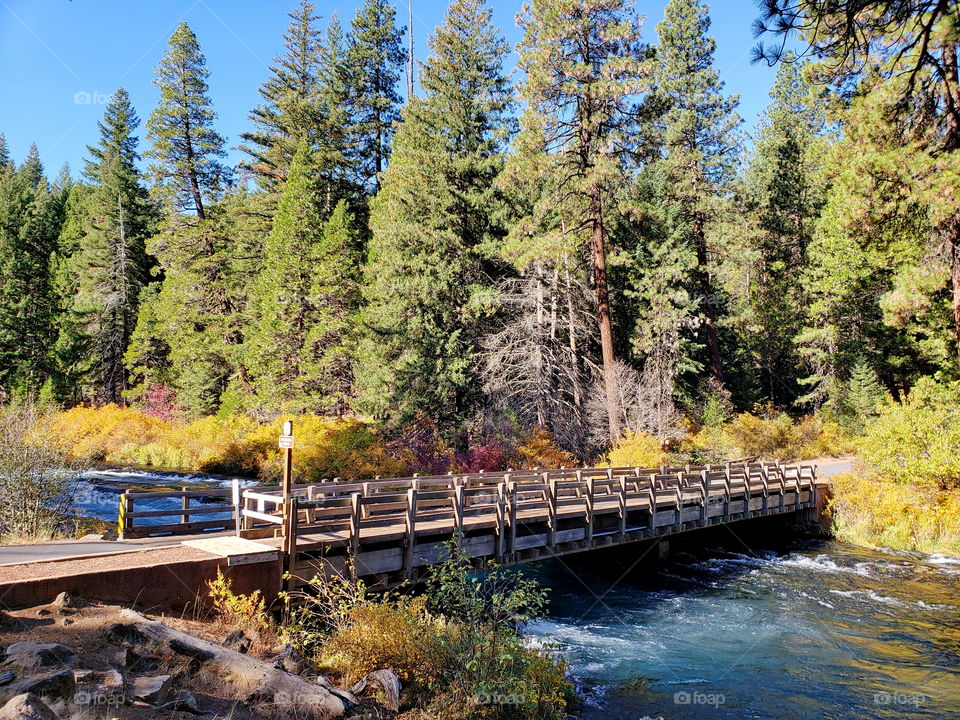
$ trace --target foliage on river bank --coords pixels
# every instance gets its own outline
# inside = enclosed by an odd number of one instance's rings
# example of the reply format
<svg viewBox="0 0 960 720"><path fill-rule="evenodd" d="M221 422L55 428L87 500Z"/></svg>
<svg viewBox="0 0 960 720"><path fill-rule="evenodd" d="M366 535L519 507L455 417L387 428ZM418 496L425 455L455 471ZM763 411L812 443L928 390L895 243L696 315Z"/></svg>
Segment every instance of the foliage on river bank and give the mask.
<svg viewBox="0 0 960 720"><path fill-rule="evenodd" d="M73 505L76 476L86 464L82 455L72 456L63 440L60 436L46 434L41 431L45 418L43 411L29 405L13 404L0 408L0 537L5 542L17 539L37 541L51 538L60 530Z"/></svg>
<svg viewBox="0 0 960 720"><path fill-rule="evenodd" d="M482 574L476 574L469 558L451 541L446 561L431 567L424 595L374 594L361 581L316 577L310 583L309 593L296 593L302 602L282 631L295 647L321 669L350 683L386 666L394 669L404 686L401 708L408 711L403 717L442 720L543 720L566 717L567 706L574 700L573 689L565 677L566 665L541 648L527 644L520 631L523 624L541 615L547 602L544 590L517 571L488 566Z"/></svg>
<svg viewBox="0 0 960 720"><path fill-rule="evenodd" d="M858 442L858 462L853 473L834 478L831 508L836 533L839 538L859 545L960 555L960 386L921 381L903 402L886 401L866 424L864 435Z"/></svg>

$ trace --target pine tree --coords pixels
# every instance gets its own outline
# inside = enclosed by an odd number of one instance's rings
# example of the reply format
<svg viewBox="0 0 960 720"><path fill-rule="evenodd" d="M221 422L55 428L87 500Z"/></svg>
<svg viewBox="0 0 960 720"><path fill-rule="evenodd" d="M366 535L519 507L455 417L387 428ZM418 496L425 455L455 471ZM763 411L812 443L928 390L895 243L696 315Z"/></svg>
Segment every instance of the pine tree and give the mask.
<svg viewBox="0 0 960 720"><path fill-rule="evenodd" d="M319 410L341 407L350 385L349 355L345 346L348 318L356 305L359 258L354 220L345 202L340 202L328 222L324 222L321 206L323 196L319 189L312 153L303 139L292 163L276 213L272 230L265 244L263 269L256 280L251 299L251 308L256 321L248 339L245 363L262 408L275 411L281 408Z"/></svg>
<svg viewBox="0 0 960 720"><path fill-rule="evenodd" d="M400 69L405 63L406 53L402 45L402 28L396 28L395 7L385 0L365 0L351 23L345 59L348 73L348 92L353 125L352 160L360 185L378 188L379 174L386 168L394 125L399 119L400 98L397 91Z"/></svg>
<svg viewBox="0 0 960 720"><path fill-rule="evenodd" d="M747 174L748 205L756 231L750 241L758 260L748 279L750 290L749 332L741 333L761 370L767 398L782 406L796 399L796 382L800 365L794 339L803 326L804 286L796 280L804 270L815 224L824 200L824 187L817 168L824 160L826 141L817 136L825 124L824 114L807 100L809 88L802 77L803 67L790 56L780 66L770 95L772 102L760 120L756 145Z"/></svg>
<svg viewBox="0 0 960 720"><path fill-rule="evenodd" d="M724 385L724 374L717 328L718 319L716 286L712 277L713 253L708 244L708 224L711 219L711 208L733 175L740 146L738 128L741 122L736 110L738 98L723 96L723 85L713 64L715 41L709 36L710 20L707 7L698 0L670 0L664 11L664 20L657 25L659 44L657 50L657 92L668 108L662 118L664 156L662 170L665 176L666 199L677 222L683 229L695 254L694 293L700 297L700 311L712 376L719 385Z"/></svg>
<svg viewBox="0 0 960 720"><path fill-rule="evenodd" d="M96 147L88 147L90 157L84 172L92 187L84 202L84 229L68 262L73 279L70 295L65 299L74 327L61 327L62 338L58 345L67 356L76 356L78 350L69 348L71 343L79 342L87 346L89 375L83 381L98 401L118 402L127 388L127 378L123 360L136 324L139 293L146 283L152 263L146 252L145 242L154 225L154 211L136 166L139 157L136 150L137 140L133 133L140 124L125 89L120 89L113 96L99 125L100 141Z"/></svg>
<svg viewBox="0 0 960 720"><path fill-rule="evenodd" d="M271 74L258 91L265 102L251 111L250 118L256 126L256 131L243 133L241 137L247 144L242 148L253 157L247 166L257 177L262 186L268 190L277 190L287 175L291 161L301 141L306 140L312 147L322 141L327 125L323 116L325 108L321 104L321 76L325 59L321 33L316 27L319 17L316 13L316 4L307 0L301 0L296 10L288 14L291 20L283 39L286 54L275 59L269 69Z"/></svg>
<svg viewBox="0 0 960 720"><path fill-rule="evenodd" d="M584 245L590 246L603 362L604 388L610 437L615 440L620 434L615 348L607 273L607 251L615 215L615 192L624 181L624 168L635 137L637 96L648 88L646 49L639 44L639 21L629 2L616 0L547 0L527 5L519 21L525 32L519 48L521 70L527 75L520 96L529 105L521 120L521 130L507 182L528 184L545 189L532 214L511 231L514 246L527 246L526 255L576 255ZM522 263L525 250L517 251Z"/></svg>
<svg viewBox="0 0 960 720"><path fill-rule="evenodd" d="M508 114L512 99L502 66L507 47L492 25L490 9L480 0L455 0L429 44L432 52L421 74L424 97L410 100L395 139L393 159L371 208L372 237L367 272L365 324L371 329L361 347L357 375L362 410L407 421L420 409L436 420L452 424L463 419L475 400L474 357L478 321L483 317L496 270L484 260L484 246L496 245L504 232L493 217L499 202L495 181L501 169L510 126Z"/></svg>
<svg viewBox="0 0 960 720"><path fill-rule="evenodd" d="M52 292L50 259L56 247L56 239L63 220L63 209L69 187L65 187L65 178L51 188L45 177L36 145L32 145L25 162L13 171L2 185L2 227L0 231L0 389L9 393L21 394L39 392L50 376L55 308Z"/></svg>
<svg viewBox="0 0 960 720"><path fill-rule="evenodd" d="M160 99L147 124L147 138L152 144L147 154L152 160L150 170L157 192L171 210L192 212L202 221L206 216L205 206L212 199L216 199L230 178L230 171L218 159L225 156L224 139L211 127L215 116L208 93L206 61L195 35L186 23L182 21L170 38L169 49L155 69L155 84L160 90Z"/></svg>
<svg viewBox="0 0 960 720"><path fill-rule="evenodd" d="M0 132L0 175L9 167L11 160L5 135Z"/></svg>

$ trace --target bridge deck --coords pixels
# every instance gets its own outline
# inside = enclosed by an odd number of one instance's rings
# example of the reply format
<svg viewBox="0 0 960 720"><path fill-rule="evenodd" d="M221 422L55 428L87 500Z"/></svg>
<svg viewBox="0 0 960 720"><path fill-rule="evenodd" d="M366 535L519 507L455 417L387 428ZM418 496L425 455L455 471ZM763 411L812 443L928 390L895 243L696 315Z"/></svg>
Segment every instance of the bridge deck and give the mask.
<svg viewBox="0 0 960 720"><path fill-rule="evenodd" d="M461 546L472 556L508 564L666 535L757 516L795 512L816 506L815 475L812 466L784 467L773 463L670 471L626 469L616 475L611 471L545 471L536 473L387 480L364 483L327 483L297 489L285 514L282 499L277 493L244 492L241 534L285 551L293 588L319 571L354 574L384 587L418 579L428 565L444 557L444 543L456 534L462 535Z"/></svg>

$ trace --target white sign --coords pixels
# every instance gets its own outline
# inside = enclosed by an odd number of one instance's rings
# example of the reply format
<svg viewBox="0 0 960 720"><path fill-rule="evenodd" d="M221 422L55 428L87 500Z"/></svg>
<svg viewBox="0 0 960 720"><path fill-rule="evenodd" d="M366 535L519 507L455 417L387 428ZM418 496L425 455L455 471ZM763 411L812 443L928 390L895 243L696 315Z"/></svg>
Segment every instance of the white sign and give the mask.
<svg viewBox="0 0 960 720"><path fill-rule="evenodd" d="M279 435L279 447L285 449L290 449L294 448L294 437L291 435Z"/></svg>

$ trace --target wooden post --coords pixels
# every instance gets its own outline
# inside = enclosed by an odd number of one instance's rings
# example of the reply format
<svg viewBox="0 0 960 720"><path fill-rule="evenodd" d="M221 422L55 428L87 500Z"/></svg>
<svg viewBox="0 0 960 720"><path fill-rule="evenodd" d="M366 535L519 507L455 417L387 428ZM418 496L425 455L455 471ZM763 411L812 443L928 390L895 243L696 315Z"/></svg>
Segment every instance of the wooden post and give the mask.
<svg viewBox="0 0 960 720"><path fill-rule="evenodd" d="M506 510L505 487L506 483L499 483L496 487L496 507L497 529L496 547L495 558L498 564L503 563L506 552L505 542L506 536Z"/></svg>
<svg viewBox="0 0 960 720"><path fill-rule="evenodd" d="M242 519L241 500L239 480L235 478L232 481L232 500L235 528L235 534L239 537L241 534L241 523Z"/></svg>
<svg viewBox="0 0 960 720"><path fill-rule="evenodd" d="M708 502L708 498L710 490L708 485L707 472L708 471L704 470L701 473L702 498L701 517L701 526L706 526L708 522L708 516L707 512Z"/></svg>
<svg viewBox="0 0 960 720"><path fill-rule="evenodd" d="M292 462L293 440L293 424L292 420L286 420L283 425L283 430L278 443L283 452L284 459L282 480L283 518L282 526L285 532L288 528L290 521L289 515L292 484Z"/></svg>
<svg viewBox="0 0 960 720"><path fill-rule="evenodd" d="M518 516L517 486L515 482L511 481L507 483L509 504L508 508L509 518L509 539L507 549L507 555L511 562L515 562Z"/></svg>
<svg viewBox="0 0 960 720"><path fill-rule="evenodd" d="M361 519L361 493L351 493L351 500L350 545L350 572L354 580L357 578L357 567L360 541Z"/></svg>
<svg viewBox="0 0 960 720"><path fill-rule="evenodd" d="M411 487L407 492L407 507L406 522L407 540L404 555L403 567L406 579L412 579L414 572L414 551L416 540L415 528L416 524L417 500L417 487Z"/></svg>
<svg viewBox="0 0 960 720"><path fill-rule="evenodd" d="M625 540L627 517L627 512L626 477L622 475L619 479L618 489L619 493L619 529L618 533L619 541L622 544Z"/></svg>
<svg viewBox="0 0 960 720"><path fill-rule="evenodd" d="M595 515L595 480L592 475L587 478L586 484L587 484L585 500L586 504L586 516L585 539L588 548L592 547Z"/></svg>
<svg viewBox="0 0 960 720"><path fill-rule="evenodd" d="M127 515L128 509L127 505L128 499L127 493L123 492L120 496L118 514L118 539L123 541L128 520Z"/></svg>
<svg viewBox="0 0 960 720"><path fill-rule="evenodd" d="M554 478L549 478L549 473L544 473L544 477L547 478L548 506L548 537L547 544L552 553L555 548L556 541L557 519L557 480Z"/></svg>
<svg viewBox="0 0 960 720"><path fill-rule="evenodd" d="M292 575L296 566L297 552L297 539L299 520L298 516L299 512L299 498L293 496L290 500L290 508L287 515L288 521L288 526L285 530L285 536L283 540L286 564L286 572ZM292 578L285 581L285 586L288 590L293 588L294 582Z"/></svg>
<svg viewBox="0 0 960 720"><path fill-rule="evenodd" d="M190 507L190 497L184 494L181 498L181 509L185 511L189 511ZM188 512L183 512L181 516L181 522L185 524L189 523L190 515ZM182 486L181 489L184 493L188 492L189 488Z"/></svg>

